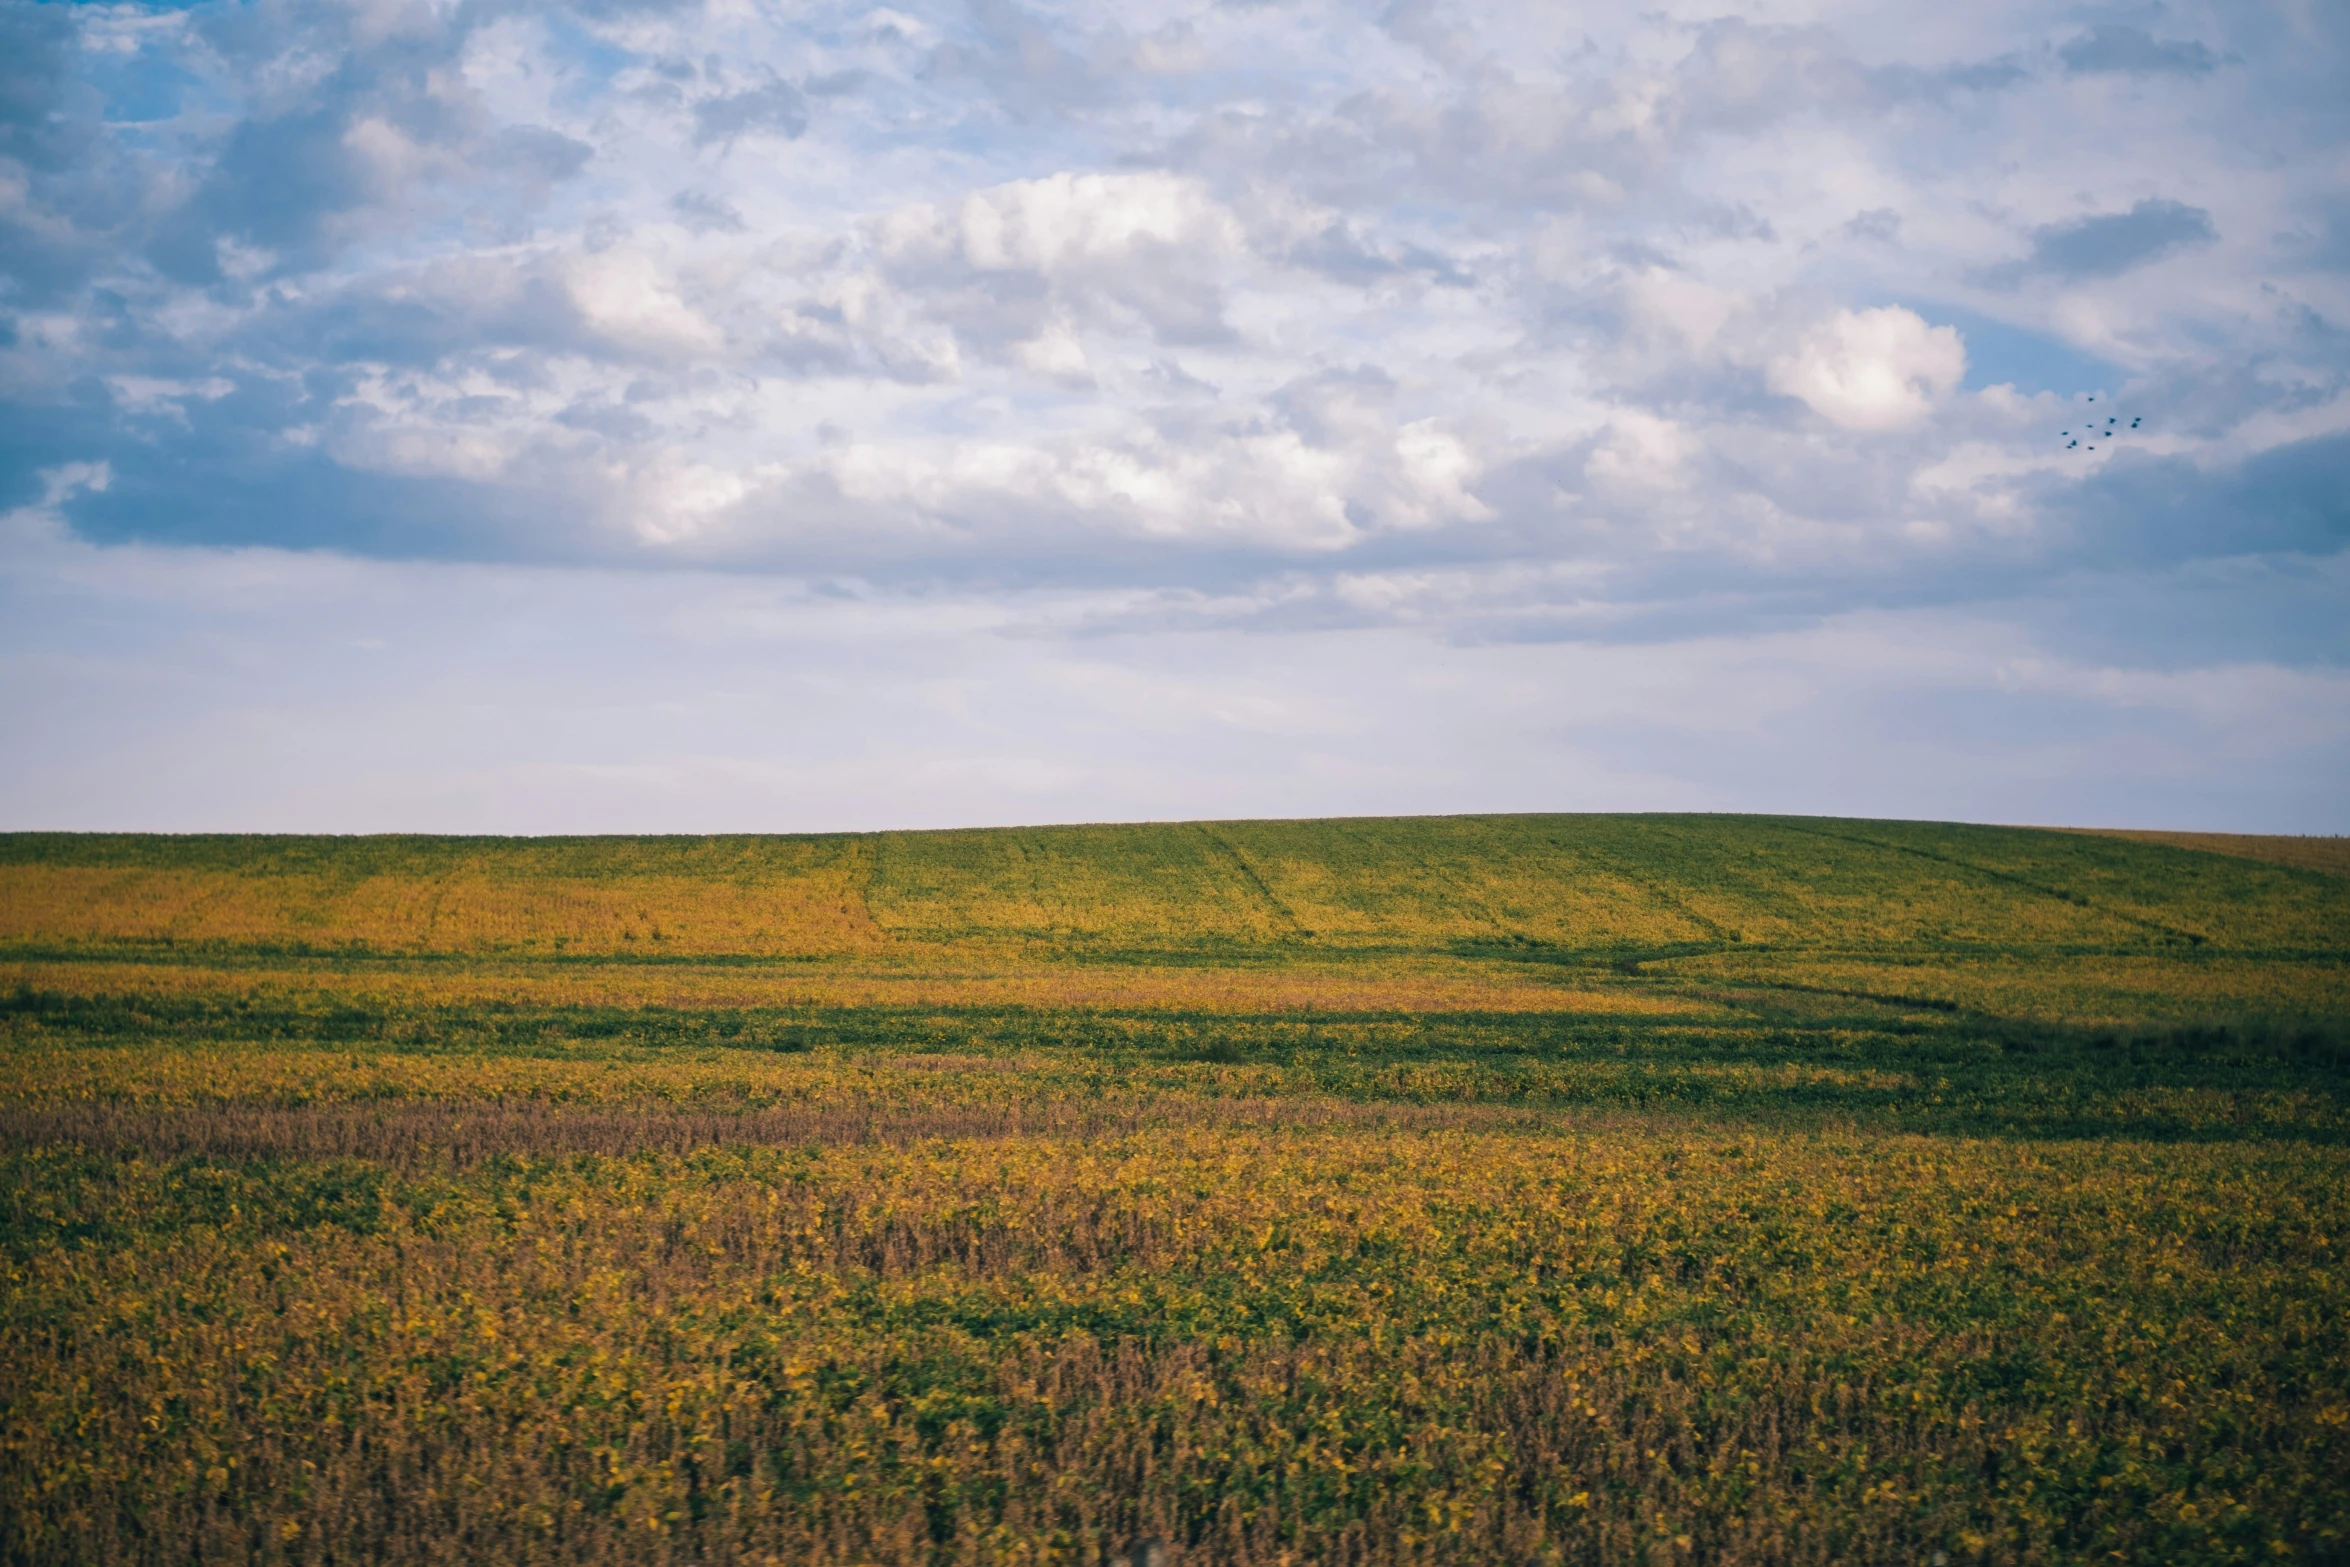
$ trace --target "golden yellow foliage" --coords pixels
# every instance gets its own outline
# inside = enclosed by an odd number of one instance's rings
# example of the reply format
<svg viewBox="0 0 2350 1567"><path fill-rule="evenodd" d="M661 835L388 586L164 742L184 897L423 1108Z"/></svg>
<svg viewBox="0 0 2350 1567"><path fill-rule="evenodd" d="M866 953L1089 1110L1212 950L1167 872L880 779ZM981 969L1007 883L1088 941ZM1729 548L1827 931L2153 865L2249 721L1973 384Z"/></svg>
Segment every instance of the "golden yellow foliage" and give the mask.
<svg viewBox="0 0 2350 1567"><path fill-rule="evenodd" d="M169 839L0 835L0 1558L10 1563L1109 1564L1139 1534L1172 1540L1176 1567L2341 1561L2350 1545L2350 877L2089 834L1787 818L1512 817L697 839Z"/></svg>
<svg viewBox="0 0 2350 1567"><path fill-rule="evenodd" d="M253 997L376 1005L529 1005L715 1007L1028 1005L1049 1008L1142 1008L1231 1013L1396 1010L1411 1012L1535 1011L1650 1017L1702 1015L1715 1009L1700 999L1660 995L1591 975L1563 984L1551 970L1434 960L1348 966L1304 962L1276 967L1078 965L1041 960L985 963L948 952L933 960L809 966L566 963L559 966L487 962L462 966L360 967L272 962L230 968L197 957L183 964L0 960L0 985L71 995Z"/></svg>
<svg viewBox="0 0 2350 1567"><path fill-rule="evenodd" d="M1613 1128L1601 1134L1170 1129L1080 1145L1030 1139L615 1160L522 1160L435 1176L191 1163L88 1168L56 1154L16 1161L19 1237L57 1223L111 1236L107 1246L20 1249L0 1349L8 1542L12 1559L407 1560L670 1560L1098 1562L1137 1532L1174 1536L1191 1562L1703 1559L1780 1562L1919 1559L1938 1547L2000 1564L2093 1558L2228 1561L2244 1550L2317 1556L2340 1540L2350 1451L2338 1330L2350 1170L2339 1150L2032 1146Z"/></svg>
<svg viewBox="0 0 2350 1567"><path fill-rule="evenodd" d="M802 853L775 856L756 879L729 882L668 873L595 877L534 874L481 855L426 874L370 874L353 877L308 873L253 876L235 869L116 868L49 864L14 865L0 870L0 942L354 947L377 952L810 956L871 951L887 940L866 911L856 846L798 845Z"/></svg>

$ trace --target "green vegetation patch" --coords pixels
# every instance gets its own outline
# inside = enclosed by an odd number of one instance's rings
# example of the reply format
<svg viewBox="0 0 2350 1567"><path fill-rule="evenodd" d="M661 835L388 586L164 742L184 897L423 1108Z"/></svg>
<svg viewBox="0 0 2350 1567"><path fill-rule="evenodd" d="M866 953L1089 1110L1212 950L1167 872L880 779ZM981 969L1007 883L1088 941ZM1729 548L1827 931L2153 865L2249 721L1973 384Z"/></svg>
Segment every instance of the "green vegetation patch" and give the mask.
<svg viewBox="0 0 2350 1567"><path fill-rule="evenodd" d="M2350 879L2237 853L2084 834L1819 819L1559 816L1109 827L785 839L0 839L0 1558L11 1562L1101 1564L1149 1533L1198 1564L2341 1562L2350 1541Z"/></svg>

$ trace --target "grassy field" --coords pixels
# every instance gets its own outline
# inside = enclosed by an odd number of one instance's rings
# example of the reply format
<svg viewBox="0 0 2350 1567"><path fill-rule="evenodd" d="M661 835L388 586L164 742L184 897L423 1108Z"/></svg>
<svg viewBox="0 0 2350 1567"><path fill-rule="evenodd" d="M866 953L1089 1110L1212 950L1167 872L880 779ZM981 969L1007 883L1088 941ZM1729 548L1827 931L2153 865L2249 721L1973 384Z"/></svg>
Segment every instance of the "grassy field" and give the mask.
<svg viewBox="0 0 2350 1567"><path fill-rule="evenodd" d="M2350 1537L2350 873L2336 840L2182 838L1815 819L1567 816L1158 825L827 837L502 840L0 835L0 1557L9 1561L1105 1563L1138 1534L1169 1538L1179 1563L2344 1562Z"/></svg>

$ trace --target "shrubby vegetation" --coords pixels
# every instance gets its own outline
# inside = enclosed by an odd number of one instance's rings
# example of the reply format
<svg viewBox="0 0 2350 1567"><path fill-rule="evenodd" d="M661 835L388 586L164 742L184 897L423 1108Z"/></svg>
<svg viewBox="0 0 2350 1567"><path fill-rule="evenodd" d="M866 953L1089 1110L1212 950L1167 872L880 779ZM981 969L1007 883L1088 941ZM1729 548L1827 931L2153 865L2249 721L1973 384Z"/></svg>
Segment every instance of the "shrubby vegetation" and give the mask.
<svg viewBox="0 0 2350 1567"><path fill-rule="evenodd" d="M0 1555L20 1561L1103 1562L1137 1534L1165 1535L1183 1563L2331 1561L2349 1551L2350 877L2086 834L1745 819L1515 818L765 840L548 841L0 838Z"/></svg>

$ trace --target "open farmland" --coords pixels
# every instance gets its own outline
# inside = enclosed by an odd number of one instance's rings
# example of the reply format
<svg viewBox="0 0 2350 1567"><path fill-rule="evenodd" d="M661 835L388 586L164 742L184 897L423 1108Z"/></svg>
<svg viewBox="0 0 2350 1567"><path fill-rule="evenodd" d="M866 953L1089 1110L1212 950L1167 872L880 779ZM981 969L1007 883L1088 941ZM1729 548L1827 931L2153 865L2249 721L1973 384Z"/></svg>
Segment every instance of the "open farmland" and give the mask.
<svg viewBox="0 0 2350 1567"><path fill-rule="evenodd" d="M8 1277L0 1324L0 1554L10 1561L1098 1563L1148 1533L1189 1563L2341 1562L2350 1536L2350 878L2329 841L2155 837L1818 819L1562 816L1159 825L817 837L520 840L0 836L0 1129Z"/></svg>

